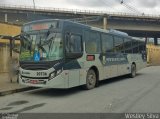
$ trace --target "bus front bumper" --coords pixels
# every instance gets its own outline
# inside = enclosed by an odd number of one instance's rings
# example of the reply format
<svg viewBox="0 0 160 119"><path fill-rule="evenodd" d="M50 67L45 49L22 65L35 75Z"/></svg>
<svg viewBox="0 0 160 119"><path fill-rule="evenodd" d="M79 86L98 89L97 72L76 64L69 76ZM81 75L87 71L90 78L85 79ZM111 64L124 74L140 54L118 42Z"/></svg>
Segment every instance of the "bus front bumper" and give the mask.
<svg viewBox="0 0 160 119"><path fill-rule="evenodd" d="M19 83L22 85L35 87L39 87L54 88L68 88L67 81L68 83L68 77L65 76L65 72L63 72L59 75L58 75L55 77L49 80L49 78L41 79L35 78L37 79L33 78L28 78L22 77L20 74L19 77Z"/></svg>

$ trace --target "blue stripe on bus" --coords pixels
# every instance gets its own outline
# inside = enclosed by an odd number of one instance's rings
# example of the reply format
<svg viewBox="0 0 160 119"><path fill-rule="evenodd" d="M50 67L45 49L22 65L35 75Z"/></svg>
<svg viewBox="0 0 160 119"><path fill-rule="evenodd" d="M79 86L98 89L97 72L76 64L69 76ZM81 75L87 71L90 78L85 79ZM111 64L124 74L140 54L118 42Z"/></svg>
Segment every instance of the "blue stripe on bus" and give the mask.
<svg viewBox="0 0 160 119"><path fill-rule="evenodd" d="M80 69L81 67L77 60L72 60L68 62L64 64L64 65L63 69L66 70L76 69Z"/></svg>

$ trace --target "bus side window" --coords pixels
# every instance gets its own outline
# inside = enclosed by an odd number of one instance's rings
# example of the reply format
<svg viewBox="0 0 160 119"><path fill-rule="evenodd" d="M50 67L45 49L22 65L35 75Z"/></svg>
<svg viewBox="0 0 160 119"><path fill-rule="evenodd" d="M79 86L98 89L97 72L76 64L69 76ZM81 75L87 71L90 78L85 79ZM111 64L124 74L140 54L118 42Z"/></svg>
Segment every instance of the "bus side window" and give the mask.
<svg viewBox="0 0 160 119"><path fill-rule="evenodd" d="M97 54L95 53L100 53L101 52L100 41L100 34L97 32L91 31L87 31L85 32L86 42L86 52L88 53Z"/></svg>
<svg viewBox="0 0 160 119"><path fill-rule="evenodd" d="M115 36L114 37L114 44L115 52L119 52L119 53L123 52L124 48L122 47L124 47L123 43L123 39L121 37Z"/></svg>
<svg viewBox="0 0 160 119"><path fill-rule="evenodd" d="M137 40L134 40L132 41L133 53L139 53L139 42Z"/></svg>
<svg viewBox="0 0 160 119"><path fill-rule="evenodd" d="M125 53L132 53L132 39L126 38L124 40L124 49Z"/></svg>
<svg viewBox="0 0 160 119"><path fill-rule="evenodd" d="M113 47L114 49L113 44L113 36L112 36L108 34L102 34L102 49L103 53L109 52L113 52Z"/></svg>
<svg viewBox="0 0 160 119"><path fill-rule="evenodd" d="M65 36L65 48L66 52L69 52L69 34L68 32Z"/></svg>

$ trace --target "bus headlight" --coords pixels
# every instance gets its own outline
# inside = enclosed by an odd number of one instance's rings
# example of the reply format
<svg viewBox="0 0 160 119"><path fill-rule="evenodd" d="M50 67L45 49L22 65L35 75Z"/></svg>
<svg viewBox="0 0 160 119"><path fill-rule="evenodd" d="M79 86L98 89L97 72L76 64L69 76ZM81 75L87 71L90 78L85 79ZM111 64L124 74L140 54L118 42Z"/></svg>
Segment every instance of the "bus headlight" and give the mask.
<svg viewBox="0 0 160 119"><path fill-rule="evenodd" d="M53 79L55 77L61 73L62 73L62 69L58 69L60 70L57 70L51 73L49 77L49 80Z"/></svg>
<svg viewBox="0 0 160 119"><path fill-rule="evenodd" d="M49 80L55 77L56 77L56 71L55 71L51 73L49 79Z"/></svg>

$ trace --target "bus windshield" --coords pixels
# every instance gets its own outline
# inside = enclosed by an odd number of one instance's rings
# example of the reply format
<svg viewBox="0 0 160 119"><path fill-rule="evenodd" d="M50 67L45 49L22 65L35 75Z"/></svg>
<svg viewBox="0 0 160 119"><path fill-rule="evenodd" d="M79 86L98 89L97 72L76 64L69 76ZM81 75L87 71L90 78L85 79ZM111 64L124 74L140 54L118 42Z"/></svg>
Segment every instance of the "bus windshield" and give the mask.
<svg viewBox="0 0 160 119"><path fill-rule="evenodd" d="M61 33L50 32L48 31L44 32L40 32L36 31L38 32L26 33L21 34L21 42L20 57L20 61L49 61L58 60L63 58L63 44L62 40Z"/></svg>

